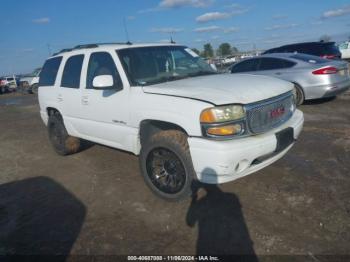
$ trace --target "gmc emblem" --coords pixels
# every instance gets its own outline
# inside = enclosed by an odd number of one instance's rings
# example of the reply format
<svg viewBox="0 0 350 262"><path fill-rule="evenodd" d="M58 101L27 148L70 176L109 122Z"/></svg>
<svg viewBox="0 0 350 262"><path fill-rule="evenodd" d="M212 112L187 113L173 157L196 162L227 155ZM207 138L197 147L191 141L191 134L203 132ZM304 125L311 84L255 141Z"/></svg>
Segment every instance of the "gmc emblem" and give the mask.
<svg viewBox="0 0 350 262"><path fill-rule="evenodd" d="M281 116L285 113L285 109L282 105L282 107L277 108L270 111L269 114L270 112L270 117L272 118L276 118Z"/></svg>

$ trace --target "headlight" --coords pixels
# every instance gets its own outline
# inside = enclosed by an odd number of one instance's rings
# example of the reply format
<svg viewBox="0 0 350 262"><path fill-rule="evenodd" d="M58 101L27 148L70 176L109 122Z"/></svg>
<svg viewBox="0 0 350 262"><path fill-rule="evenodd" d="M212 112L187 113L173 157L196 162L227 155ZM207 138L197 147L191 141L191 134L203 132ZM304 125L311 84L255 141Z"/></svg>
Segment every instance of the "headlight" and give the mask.
<svg viewBox="0 0 350 262"><path fill-rule="evenodd" d="M201 114L200 119L201 123L209 124L212 123L219 123L237 120L245 117L245 113L244 108L240 105L230 105L228 106L223 106L211 108L204 110Z"/></svg>
<svg viewBox="0 0 350 262"><path fill-rule="evenodd" d="M209 108L201 112L200 121L202 126L203 134L210 137L230 137L243 134L245 131L245 116L246 116L244 108L240 105L230 105L226 106L221 106L217 107Z"/></svg>

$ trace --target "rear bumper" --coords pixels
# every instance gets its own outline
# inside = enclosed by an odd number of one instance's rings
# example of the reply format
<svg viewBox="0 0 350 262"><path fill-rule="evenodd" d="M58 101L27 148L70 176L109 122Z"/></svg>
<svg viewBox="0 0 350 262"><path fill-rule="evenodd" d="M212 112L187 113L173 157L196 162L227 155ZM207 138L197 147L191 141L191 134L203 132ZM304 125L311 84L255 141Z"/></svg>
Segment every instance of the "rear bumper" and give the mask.
<svg viewBox="0 0 350 262"><path fill-rule="evenodd" d="M305 99L316 99L321 98L332 97L340 94L346 91L350 88L350 80L348 80L341 82L337 83L324 85L318 86L312 86L305 88L306 90Z"/></svg>
<svg viewBox="0 0 350 262"><path fill-rule="evenodd" d="M345 92L346 91L350 88L350 81L348 82L347 83L347 84L337 86L337 87L329 89L324 95L323 97L325 98L328 97L333 97Z"/></svg>
<svg viewBox="0 0 350 262"><path fill-rule="evenodd" d="M292 118L287 122L281 126L265 134L245 138L226 141L216 141L200 138L188 138L194 168L198 179L203 182L212 184L229 182L245 176L257 171L271 164L284 156L293 145L289 146L281 152L274 154L277 146L277 139L275 133L289 127L294 128L294 138L297 139L302 129L304 120L302 111L296 110ZM257 162L256 159L265 158L264 161Z"/></svg>

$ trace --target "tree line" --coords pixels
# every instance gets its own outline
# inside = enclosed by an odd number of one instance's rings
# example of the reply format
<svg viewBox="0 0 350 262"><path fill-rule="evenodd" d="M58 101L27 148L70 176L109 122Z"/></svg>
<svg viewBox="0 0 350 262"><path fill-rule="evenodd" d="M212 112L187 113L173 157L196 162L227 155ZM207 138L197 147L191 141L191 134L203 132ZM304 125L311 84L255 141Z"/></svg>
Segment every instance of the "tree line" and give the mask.
<svg viewBox="0 0 350 262"><path fill-rule="evenodd" d="M198 50L199 49L193 48L192 50L199 55L205 58L212 58L216 55L217 56L223 56L221 57L232 55L238 53L239 51L236 47L232 46L228 43L224 43L220 44L218 48L215 51L214 49L210 43L206 43L208 44L204 44L203 49L202 51Z"/></svg>

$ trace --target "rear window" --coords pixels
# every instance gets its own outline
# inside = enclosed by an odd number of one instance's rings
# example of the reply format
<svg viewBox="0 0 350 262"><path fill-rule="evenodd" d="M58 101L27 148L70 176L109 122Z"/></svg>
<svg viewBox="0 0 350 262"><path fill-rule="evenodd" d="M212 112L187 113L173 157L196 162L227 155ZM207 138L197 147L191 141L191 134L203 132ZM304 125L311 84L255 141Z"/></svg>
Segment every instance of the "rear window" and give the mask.
<svg viewBox="0 0 350 262"><path fill-rule="evenodd" d="M59 67L62 60L62 57L57 57L49 59L45 62L45 63L42 70L40 74L39 85L40 86L50 86L54 85Z"/></svg>
<svg viewBox="0 0 350 262"><path fill-rule="evenodd" d="M13 81L15 79L13 78L7 78L7 81Z"/></svg>
<svg viewBox="0 0 350 262"><path fill-rule="evenodd" d="M329 62L328 60L321 58L317 56L315 56L304 54L296 54L292 56L291 57L291 58L299 60L305 62L313 64L320 64L324 63Z"/></svg>

